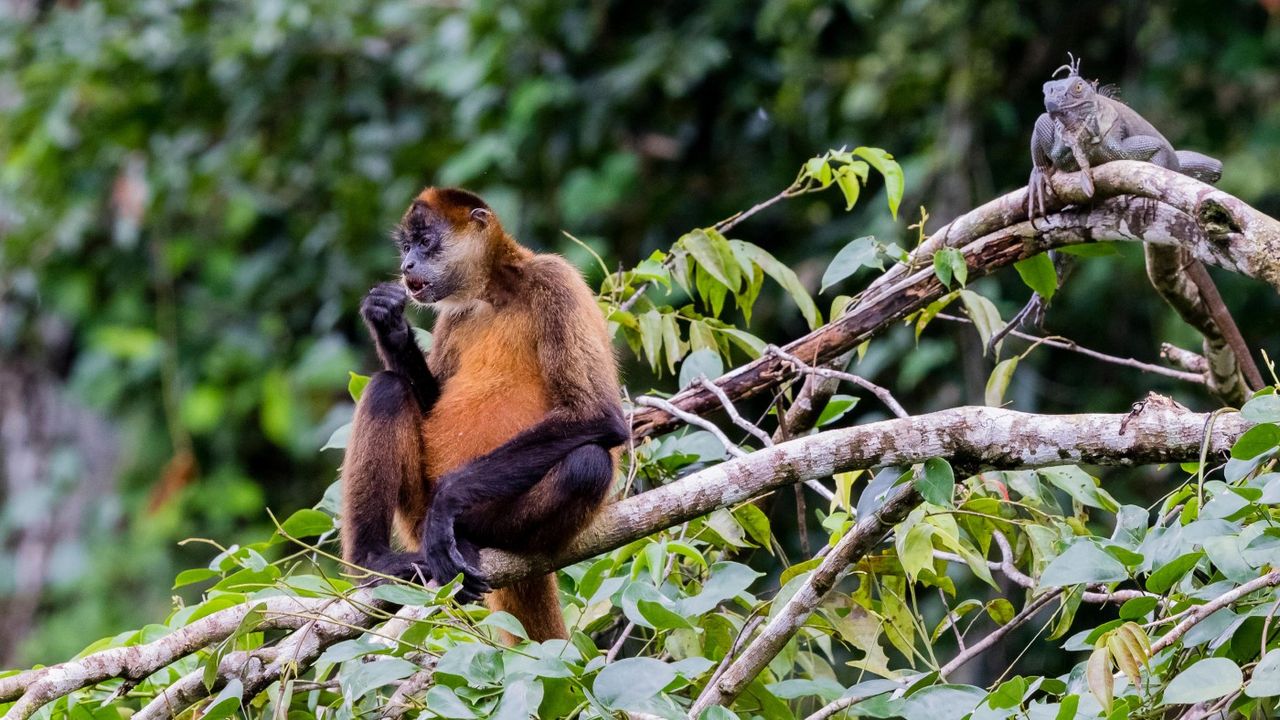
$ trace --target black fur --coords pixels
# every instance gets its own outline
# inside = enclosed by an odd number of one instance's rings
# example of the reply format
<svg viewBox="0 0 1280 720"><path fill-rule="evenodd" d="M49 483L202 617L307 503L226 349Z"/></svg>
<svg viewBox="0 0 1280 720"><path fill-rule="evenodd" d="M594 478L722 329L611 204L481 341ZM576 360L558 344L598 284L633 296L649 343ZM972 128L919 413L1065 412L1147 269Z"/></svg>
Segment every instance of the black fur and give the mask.
<svg viewBox="0 0 1280 720"><path fill-rule="evenodd" d="M594 444L606 450L622 443L626 437L626 428L619 413L611 408L603 415L590 420L548 419L521 433L492 452L474 460L440 478L424 529L422 543L423 560L430 569L431 576L439 582L446 582L462 572L466 582L485 583L476 563L468 561L462 549L465 540L457 538L456 525L460 516L472 507L512 500L529 491L553 469L579 448ZM569 481L587 481L580 472L570 476ZM593 469L580 464L574 470ZM592 473L592 479L598 482L599 473Z"/></svg>
<svg viewBox="0 0 1280 720"><path fill-rule="evenodd" d="M360 309L361 315L373 338L379 355L386 370L397 373L409 381L420 409L424 414L433 406L439 395L439 385L429 370L424 355L416 343L412 330L404 316L407 294L403 286L394 282L387 282L374 287L363 301Z"/></svg>

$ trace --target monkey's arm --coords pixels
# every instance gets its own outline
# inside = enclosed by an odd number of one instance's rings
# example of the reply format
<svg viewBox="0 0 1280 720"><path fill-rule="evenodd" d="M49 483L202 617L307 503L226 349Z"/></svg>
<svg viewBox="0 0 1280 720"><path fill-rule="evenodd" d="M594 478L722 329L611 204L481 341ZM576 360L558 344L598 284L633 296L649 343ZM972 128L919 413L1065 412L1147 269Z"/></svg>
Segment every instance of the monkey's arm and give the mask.
<svg viewBox="0 0 1280 720"><path fill-rule="evenodd" d="M387 282L374 287L364 299L360 309L361 315L375 342L376 348L386 370L400 374L409 381L421 411L425 413L433 406L439 394L439 385L429 370L424 355L415 342L412 329L403 315L408 295L399 282Z"/></svg>

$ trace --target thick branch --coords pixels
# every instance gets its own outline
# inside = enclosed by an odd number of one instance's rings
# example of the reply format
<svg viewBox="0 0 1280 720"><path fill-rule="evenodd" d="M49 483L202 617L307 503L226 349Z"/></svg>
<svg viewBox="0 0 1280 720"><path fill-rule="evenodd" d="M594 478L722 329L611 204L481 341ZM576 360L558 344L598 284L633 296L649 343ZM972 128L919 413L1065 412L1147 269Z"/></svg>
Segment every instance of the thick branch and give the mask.
<svg viewBox="0 0 1280 720"><path fill-rule="evenodd" d="M1037 415L990 407L961 407L923 415L827 431L785 442L701 471L609 506L560 556L517 555L489 549L483 553L487 574L498 587L530 574L542 573L585 559L672 526L787 485L840 472L917 463L933 457L946 457L955 465L973 468L1014 469L1080 462L1103 465L1136 465L1197 459L1209 416L1149 402L1144 410L1136 414ZM1227 449L1248 424L1232 412L1215 418L1209 447L1213 453Z"/></svg>
<svg viewBox="0 0 1280 720"><path fill-rule="evenodd" d="M966 407L819 433L790 441L702 470L665 486L626 499L608 507L566 551L557 556L521 556L492 550L483 552L484 570L496 587L606 552L639 538L783 486L853 470L918 463L933 457L946 457L959 466L1013 469L1072 463L1123 465L1177 462L1197 459L1209 416L1149 403L1139 414L1036 415L989 407ZM4 720L24 719L48 701L113 677L141 678L207 645L227 638L254 603L222 611L148 645L112 649L3 680L6 700L26 691ZM360 590L347 599L275 598L266 602L274 613L290 612L289 618L267 615L268 626L300 628L277 646L248 653L231 653L223 662L219 683L243 674L246 696L270 684L296 660L302 668L330 643L358 635L379 622L385 604L374 600L368 590ZM1248 426L1236 413L1217 416L1207 441L1210 453L1225 451ZM206 694L196 675L179 680L155 701L167 708L190 706Z"/></svg>
<svg viewBox="0 0 1280 720"><path fill-rule="evenodd" d="M1096 189L1093 205L1055 211L1032 227L1025 217L1026 189L1021 189L983 205L944 227L912 253L911 263L893 268L871 285L856 304L838 320L783 347L786 352L819 366L883 331L894 322L927 305L946 291L931 271L930 255L943 244L963 248L971 279L981 276L1056 246L1102 241L1138 241L1181 247L1200 260L1265 281L1280 290L1280 223L1229 195L1193 179L1147 163L1119 161L1096 168L1092 173ZM756 395L795 374L780 357L766 356L716 379L716 383L733 399ZM638 438L674 428L679 421L656 407L637 411L632 429ZM702 415L719 407L716 397L701 387L691 387L673 397L671 402L684 411ZM1054 189L1062 200L1085 203L1074 173L1058 173L1053 177Z"/></svg>
<svg viewBox="0 0 1280 720"><path fill-rule="evenodd" d="M801 628L850 567L873 547L922 500L912 485L897 488L871 517L861 519L838 543L781 610L735 662L721 675L717 682L708 686L694 704L691 716L712 705L731 703L787 644ZM1186 416L1167 405L1157 405L1151 413L1143 412L1135 416L1148 422L1155 417ZM1010 551L1005 541L1000 547L1011 567Z"/></svg>

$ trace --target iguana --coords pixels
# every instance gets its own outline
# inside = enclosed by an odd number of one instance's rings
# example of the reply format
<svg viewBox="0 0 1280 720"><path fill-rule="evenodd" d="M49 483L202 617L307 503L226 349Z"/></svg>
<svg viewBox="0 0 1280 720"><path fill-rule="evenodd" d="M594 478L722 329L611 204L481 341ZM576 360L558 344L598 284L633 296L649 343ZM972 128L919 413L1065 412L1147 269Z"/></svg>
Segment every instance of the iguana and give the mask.
<svg viewBox="0 0 1280 720"><path fill-rule="evenodd" d="M1027 208L1029 220L1045 213L1045 197L1053 191L1048 178L1056 172L1087 171L1080 174L1082 189L1087 197L1093 197L1094 185L1088 169L1116 160L1134 160L1150 162L1208 183L1216 183L1222 175L1222 162L1194 151L1177 151L1153 125L1131 108L1079 75L1079 60L1069 55L1070 62L1054 71L1053 78L1065 69L1068 74L1063 79L1051 79L1043 85L1045 112L1037 118L1031 138L1032 169L1028 183ZM1184 268L1200 293L1203 304L1237 358L1246 380L1255 389L1262 387L1262 379L1245 342L1203 264L1181 248L1163 247L1147 243L1148 267L1154 257L1176 253L1176 268ZM1015 325L1031 314L1040 315L1044 302L1037 296L1009 326Z"/></svg>

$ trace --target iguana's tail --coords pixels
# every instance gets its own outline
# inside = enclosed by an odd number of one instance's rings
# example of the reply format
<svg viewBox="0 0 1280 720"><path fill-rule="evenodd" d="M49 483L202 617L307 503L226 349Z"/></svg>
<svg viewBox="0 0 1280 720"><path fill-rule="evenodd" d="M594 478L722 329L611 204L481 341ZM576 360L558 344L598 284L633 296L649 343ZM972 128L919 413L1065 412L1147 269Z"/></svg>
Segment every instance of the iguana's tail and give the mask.
<svg viewBox="0 0 1280 720"><path fill-rule="evenodd" d="M1221 178L1223 166L1219 160L1194 151L1182 150L1176 152L1182 173L1208 184L1214 184Z"/></svg>

